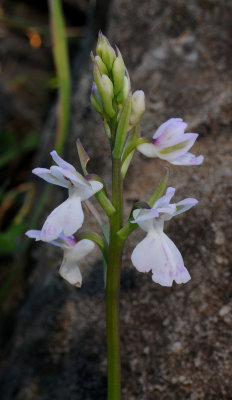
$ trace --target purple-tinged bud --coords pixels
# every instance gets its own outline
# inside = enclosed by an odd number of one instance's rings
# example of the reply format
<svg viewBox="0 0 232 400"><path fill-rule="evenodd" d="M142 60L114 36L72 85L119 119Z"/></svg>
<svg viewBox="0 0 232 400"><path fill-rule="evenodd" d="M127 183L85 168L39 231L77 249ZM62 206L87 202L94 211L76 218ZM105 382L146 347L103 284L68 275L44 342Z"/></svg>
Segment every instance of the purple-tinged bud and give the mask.
<svg viewBox="0 0 232 400"><path fill-rule="evenodd" d="M95 82L94 82L92 87L90 99L93 106L98 113L103 114L104 110L103 111L103 106L100 95L99 93L96 85Z"/></svg>

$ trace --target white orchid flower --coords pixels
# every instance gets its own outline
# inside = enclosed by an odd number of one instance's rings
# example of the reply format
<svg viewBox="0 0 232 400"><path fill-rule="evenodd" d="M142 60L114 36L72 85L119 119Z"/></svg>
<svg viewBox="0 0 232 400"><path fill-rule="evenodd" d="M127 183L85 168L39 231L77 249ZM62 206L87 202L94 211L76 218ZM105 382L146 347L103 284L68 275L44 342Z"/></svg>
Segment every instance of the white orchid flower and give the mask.
<svg viewBox="0 0 232 400"><path fill-rule="evenodd" d="M191 279L190 275L185 266L181 254L175 245L163 231L164 225L164 221L170 219L174 216L186 211L198 203L197 199L191 198L187 198L177 203L171 204L169 203L175 192L175 188L169 187L164 196L157 200L151 209L135 209L133 212L134 221L130 223L137 223L141 228L147 232L147 236L137 245L133 251L131 258L133 264L139 272L147 272L152 271L152 280L163 286L172 286L173 280L175 280L177 284L185 283Z"/></svg>
<svg viewBox="0 0 232 400"><path fill-rule="evenodd" d="M41 240L48 242L54 241L62 232L66 236L70 236L76 232L83 224L84 216L81 204L81 201L86 200L97 192L102 189L103 185L101 182L94 180L87 180L80 174L76 170L73 166L65 161L53 150L50 154L57 165L50 166L50 169L42 168L35 168L32 172L41 178L50 183L67 188L69 192L69 198L51 212L47 218L41 230Z"/></svg>
<svg viewBox="0 0 232 400"><path fill-rule="evenodd" d="M150 143L143 143L136 148L143 154L148 157L157 157L161 159L165 160L175 165L198 165L202 163L204 159L202 155L196 157L194 154L187 152L192 147L198 136L198 134L194 133L184 133L185 129L187 128L187 124L180 118L172 118L162 124L157 130L153 136Z"/></svg>
<svg viewBox="0 0 232 400"><path fill-rule="evenodd" d="M81 287L82 283L82 276L79 268L78 263L81 259L85 258L86 255L93 250L94 244L91 240L85 239L78 241L72 236L67 237L62 234L61 233L57 239L48 242L63 249L64 254L63 259L61 266L59 270L59 274L67 281L72 285L77 287ZM25 233L29 238L33 238L37 241L42 240L44 241L41 236L42 231L38 230L30 230Z"/></svg>

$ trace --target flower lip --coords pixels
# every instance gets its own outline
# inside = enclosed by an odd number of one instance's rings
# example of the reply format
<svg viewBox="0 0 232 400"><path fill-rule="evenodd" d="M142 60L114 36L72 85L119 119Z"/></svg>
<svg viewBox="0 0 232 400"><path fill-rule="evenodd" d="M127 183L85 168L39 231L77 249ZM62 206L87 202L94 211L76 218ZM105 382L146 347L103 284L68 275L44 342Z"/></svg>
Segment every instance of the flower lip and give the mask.
<svg viewBox="0 0 232 400"><path fill-rule="evenodd" d="M174 280L179 284L181 283L185 283L191 279L191 278L184 264L181 254L175 245L162 230L160 231L152 230L154 231L148 233L144 239L139 243L137 245L133 251L131 258L133 264L137 270L144 273L147 272L152 271L152 280L161 285L171 287Z"/></svg>

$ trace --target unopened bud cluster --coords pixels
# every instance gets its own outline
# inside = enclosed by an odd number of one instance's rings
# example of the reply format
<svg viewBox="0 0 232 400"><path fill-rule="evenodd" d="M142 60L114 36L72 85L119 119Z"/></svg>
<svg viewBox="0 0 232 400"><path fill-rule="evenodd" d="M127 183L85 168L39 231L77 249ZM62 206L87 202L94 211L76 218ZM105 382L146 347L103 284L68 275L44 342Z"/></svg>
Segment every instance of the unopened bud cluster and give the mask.
<svg viewBox="0 0 232 400"><path fill-rule="evenodd" d="M92 104L98 113L100 113L106 121L117 118L118 113L123 107L127 99L130 97L131 107L131 112L129 120L129 128L137 124L145 110L145 99L144 92L140 90L136 91L132 96L131 90L130 79L121 54L117 47L114 49L110 44L107 38L100 32L99 34L95 58L92 52L91 56L94 66L93 72L94 78L91 95L91 100Z"/></svg>

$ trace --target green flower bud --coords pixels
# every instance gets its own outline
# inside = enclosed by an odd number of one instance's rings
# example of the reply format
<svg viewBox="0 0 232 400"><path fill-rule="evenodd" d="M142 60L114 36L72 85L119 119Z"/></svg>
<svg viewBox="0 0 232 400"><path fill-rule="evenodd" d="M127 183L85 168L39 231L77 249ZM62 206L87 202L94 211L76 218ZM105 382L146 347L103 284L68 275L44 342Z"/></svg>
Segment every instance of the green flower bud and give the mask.
<svg viewBox="0 0 232 400"><path fill-rule="evenodd" d="M98 55L94 57L94 55L92 51L91 50L90 56L93 63L96 64L99 70L101 75L106 74L108 74L107 68L103 62L100 56L98 56Z"/></svg>
<svg viewBox="0 0 232 400"><path fill-rule="evenodd" d="M132 96L132 103L131 108L130 125L132 126L137 124L141 118L141 117L145 110L145 96L143 91L142 90L138 90L134 92Z"/></svg>
<svg viewBox="0 0 232 400"><path fill-rule="evenodd" d="M110 71L111 71L113 63L116 58L116 54L114 50L110 44L107 38L100 32L99 31L98 41L96 50L97 54L102 60L103 62L106 66L109 72Z"/></svg>
<svg viewBox="0 0 232 400"><path fill-rule="evenodd" d="M95 61L101 74L101 75L105 74L107 75L108 73L107 68L100 57L98 56L99 55L95 56Z"/></svg>
<svg viewBox="0 0 232 400"><path fill-rule="evenodd" d="M112 70L112 74L114 86L114 93L117 94L123 89L124 80L125 72L125 67L123 59L119 50L119 49L115 48L117 49L117 57L114 62L113 65Z"/></svg>
<svg viewBox="0 0 232 400"><path fill-rule="evenodd" d="M114 117L116 113L114 109L112 104L112 100L114 95L113 90L113 85L111 81L108 76L104 74L101 77L101 75L98 68L96 64L94 64L94 77L96 85L100 95L105 113L111 118L113 118Z"/></svg>
<svg viewBox="0 0 232 400"><path fill-rule="evenodd" d="M123 105L128 96L130 89L130 82L127 76L124 76L123 88L122 89L119 93L117 97L117 103Z"/></svg>
<svg viewBox="0 0 232 400"><path fill-rule="evenodd" d="M102 80L103 89L104 87L105 92L107 92L111 99L112 100L114 96L113 86L112 82L108 76L104 74L102 76L101 82Z"/></svg>

